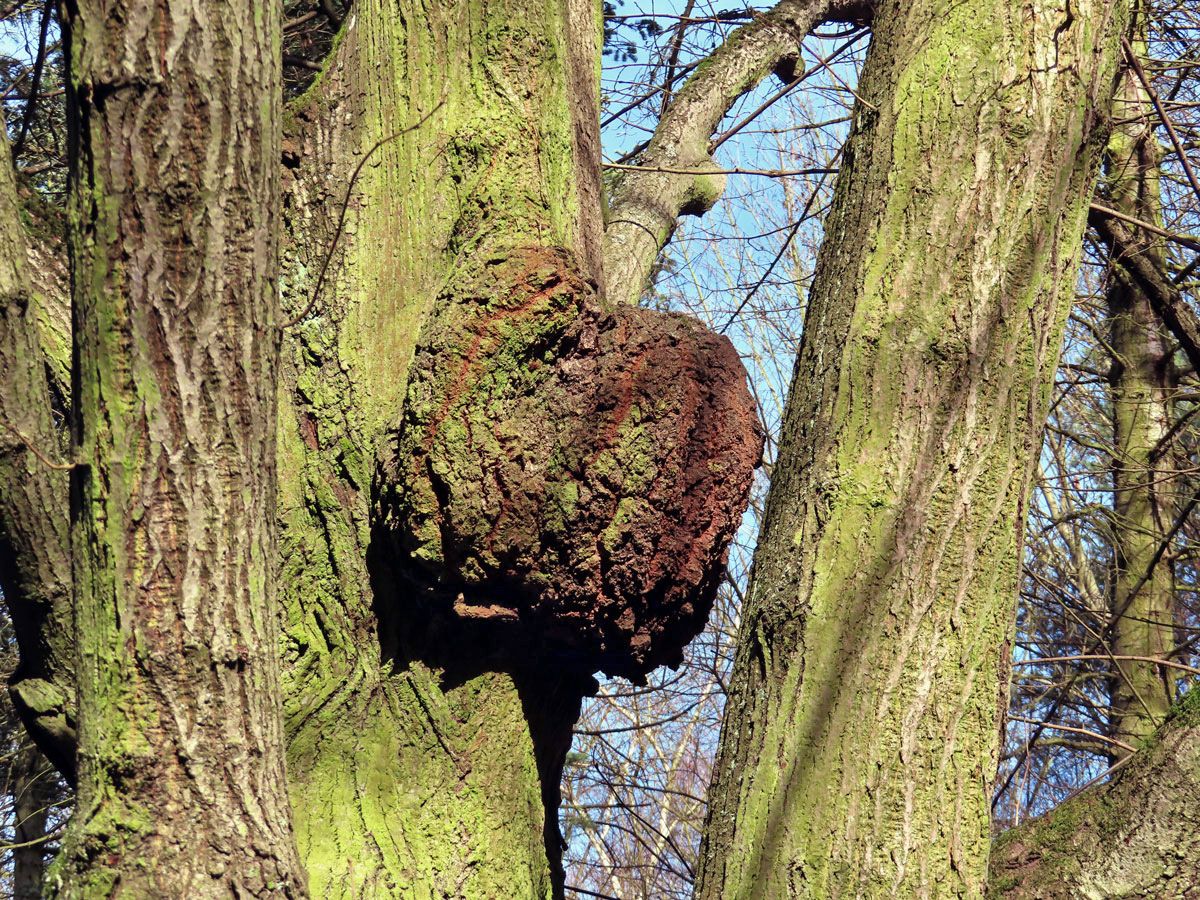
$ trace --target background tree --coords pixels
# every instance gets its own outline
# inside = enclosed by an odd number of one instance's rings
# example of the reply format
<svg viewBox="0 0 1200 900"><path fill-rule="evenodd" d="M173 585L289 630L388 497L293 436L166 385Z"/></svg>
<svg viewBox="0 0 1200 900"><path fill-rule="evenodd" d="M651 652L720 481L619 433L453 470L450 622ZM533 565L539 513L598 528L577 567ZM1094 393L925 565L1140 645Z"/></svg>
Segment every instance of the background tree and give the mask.
<svg viewBox="0 0 1200 900"><path fill-rule="evenodd" d="M68 791L52 766L33 744L10 701L0 697L0 740L4 744L0 758L0 870L0 896L17 900L39 900L43 895L43 882L46 863L56 855L69 806L66 802ZM4 670L11 674L17 663L17 648L6 614L0 609L0 636L5 650L0 656Z"/></svg>

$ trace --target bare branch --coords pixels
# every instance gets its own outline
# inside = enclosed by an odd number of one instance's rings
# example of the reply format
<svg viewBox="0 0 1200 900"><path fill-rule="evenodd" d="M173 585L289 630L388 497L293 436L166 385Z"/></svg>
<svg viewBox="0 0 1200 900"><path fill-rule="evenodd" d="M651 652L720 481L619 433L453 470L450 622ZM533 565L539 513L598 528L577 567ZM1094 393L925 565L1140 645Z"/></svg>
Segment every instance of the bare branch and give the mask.
<svg viewBox="0 0 1200 900"><path fill-rule="evenodd" d="M712 160L709 144L720 121L738 98L754 88L783 60L795 56L805 35L826 20L859 20L870 14L868 4L825 0L784 0L773 9L736 31L704 61L667 107L641 159L641 171L630 172L622 180L612 200L611 215L605 229L605 271L610 301L633 304L640 296L659 252L673 233L680 214L699 215L711 208L724 190L724 175Z"/></svg>

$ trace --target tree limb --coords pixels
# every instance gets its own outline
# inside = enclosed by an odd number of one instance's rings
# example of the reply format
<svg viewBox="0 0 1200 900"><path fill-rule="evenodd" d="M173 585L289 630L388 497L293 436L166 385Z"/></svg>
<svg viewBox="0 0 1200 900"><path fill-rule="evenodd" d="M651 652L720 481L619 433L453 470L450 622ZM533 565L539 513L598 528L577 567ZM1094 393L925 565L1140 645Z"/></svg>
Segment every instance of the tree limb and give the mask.
<svg viewBox="0 0 1200 900"><path fill-rule="evenodd" d="M680 214L699 215L711 208L724 190L725 179L710 155L709 143L722 118L737 99L757 86L779 63L795 55L800 42L812 29L826 21L862 20L869 17L871 5L861 0L783 0L770 11L737 30L701 64L667 107L642 157L640 171L626 173L613 197L605 232L604 265L610 301L634 304L645 289L647 278L661 248L670 240Z"/></svg>
<svg viewBox="0 0 1200 900"><path fill-rule="evenodd" d="M1146 294L1154 309L1174 335L1192 366L1200 372L1200 319L1182 297L1178 288L1147 254L1147 248L1128 225L1106 210L1092 206L1089 215L1089 221L1110 250L1112 257Z"/></svg>
<svg viewBox="0 0 1200 900"><path fill-rule="evenodd" d="M1192 691L1151 739L1114 774L1111 780L1082 792L1045 815L999 836L992 851L989 897L993 900L1053 900L1083 897L1098 899L1134 896L1185 896L1200 880L1200 693Z"/></svg>

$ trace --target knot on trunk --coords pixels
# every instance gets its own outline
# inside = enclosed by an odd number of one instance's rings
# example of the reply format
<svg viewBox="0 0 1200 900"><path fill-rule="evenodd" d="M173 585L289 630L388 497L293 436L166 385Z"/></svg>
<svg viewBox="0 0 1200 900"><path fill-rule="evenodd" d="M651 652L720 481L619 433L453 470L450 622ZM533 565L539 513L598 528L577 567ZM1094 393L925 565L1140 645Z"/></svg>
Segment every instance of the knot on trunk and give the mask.
<svg viewBox="0 0 1200 900"><path fill-rule="evenodd" d="M739 358L729 341L686 316L630 307L602 309L563 253L536 249L494 260L475 281L471 300L446 303L422 337L412 367L404 415L383 473L382 522L409 576L441 600L441 610L456 621L518 624L535 637L531 645L564 650L590 669L637 678L659 664L678 662L683 647L702 627L719 584L730 541L739 524L762 449L762 435Z"/></svg>

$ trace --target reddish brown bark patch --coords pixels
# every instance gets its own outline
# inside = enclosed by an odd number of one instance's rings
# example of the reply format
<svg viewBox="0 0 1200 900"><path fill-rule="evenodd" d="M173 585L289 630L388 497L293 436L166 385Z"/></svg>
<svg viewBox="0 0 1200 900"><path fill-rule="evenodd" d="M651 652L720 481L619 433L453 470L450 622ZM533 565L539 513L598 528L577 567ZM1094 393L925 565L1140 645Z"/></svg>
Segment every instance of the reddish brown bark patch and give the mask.
<svg viewBox="0 0 1200 900"><path fill-rule="evenodd" d="M593 669L636 677L657 665L677 662L682 648L702 626L718 587L729 544L746 506L753 470L762 455L762 437L741 362L729 341L686 316L628 307L602 310L562 257L543 251L497 262L480 281L479 302L448 305L418 349L395 456L384 477L394 487L384 500L385 519L412 573L450 599L448 614L461 621L521 622L550 643L582 653Z"/></svg>

